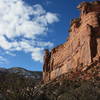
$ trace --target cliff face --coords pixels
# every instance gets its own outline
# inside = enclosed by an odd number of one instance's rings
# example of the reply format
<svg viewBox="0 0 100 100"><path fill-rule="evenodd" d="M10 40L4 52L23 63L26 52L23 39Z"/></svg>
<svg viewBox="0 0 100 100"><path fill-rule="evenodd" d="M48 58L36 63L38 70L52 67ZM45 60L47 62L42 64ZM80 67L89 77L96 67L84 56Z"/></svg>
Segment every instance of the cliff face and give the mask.
<svg viewBox="0 0 100 100"><path fill-rule="evenodd" d="M61 75L69 72L75 70L81 69L85 67L85 66L98 65L100 66L100 3L99 1L95 2L97 1L89 3L85 2L81 3L78 7L80 10L81 11L80 18L74 19L72 22L70 30L70 35L68 39L64 44L60 45L57 47L52 49L51 51L47 50L46 49L44 58L43 75L43 79L45 82L53 79Z"/></svg>

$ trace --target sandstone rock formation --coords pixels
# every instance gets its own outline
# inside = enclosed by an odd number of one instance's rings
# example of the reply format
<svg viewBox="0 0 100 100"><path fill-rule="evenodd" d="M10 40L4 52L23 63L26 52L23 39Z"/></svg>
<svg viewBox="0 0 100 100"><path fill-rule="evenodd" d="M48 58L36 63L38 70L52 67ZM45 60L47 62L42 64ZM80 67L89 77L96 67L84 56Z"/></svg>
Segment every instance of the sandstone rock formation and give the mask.
<svg viewBox="0 0 100 100"><path fill-rule="evenodd" d="M44 59L43 74L43 79L45 82L51 80L52 80L61 75L69 72L74 70L78 70L78 68L84 68L84 66L90 66L94 64L99 65L100 67L100 1L95 1L93 2L84 2L79 5L78 8L81 11L80 18L77 18L73 20L72 21L70 29L70 34L68 39L65 43L54 48L51 51L47 50L46 49Z"/></svg>

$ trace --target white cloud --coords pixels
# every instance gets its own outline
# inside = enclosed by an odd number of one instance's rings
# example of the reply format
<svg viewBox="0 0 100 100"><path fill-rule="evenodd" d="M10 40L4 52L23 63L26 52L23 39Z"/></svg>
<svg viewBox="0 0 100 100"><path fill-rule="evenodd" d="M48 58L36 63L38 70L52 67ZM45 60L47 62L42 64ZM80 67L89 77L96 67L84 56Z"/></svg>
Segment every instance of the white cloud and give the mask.
<svg viewBox="0 0 100 100"><path fill-rule="evenodd" d="M51 24L56 21L57 23L59 20L56 14L55 14L48 12L46 15L47 22L50 24Z"/></svg>
<svg viewBox="0 0 100 100"><path fill-rule="evenodd" d="M49 42L45 42L39 41L41 42L37 42L36 45L42 47L47 47L52 48L53 47L53 43Z"/></svg>
<svg viewBox="0 0 100 100"><path fill-rule="evenodd" d="M0 56L0 64L8 64L9 63L7 59L2 56Z"/></svg>
<svg viewBox="0 0 100 100"><path fill-rule="evenodd" d="M9 51L6 51L5 54L12 56L16 56L16 54Z"/></svg>
<svg viewBox="0 0 100 100"><path fill-rule="evenodd" d="M0 35L0 47L6 50L6 49L10 49L11 48L11 44L7 41L3 35Z"/></svg>
<svg viewBox="0 0 100 100"><path fill-rule="evenodd" d="M43 61L43 51L42 53L43 49L41 48L34 48L32 54L32 58L36 61L44 62Z"/></svg>
<svg viewBox="0 0 100 100"><path fill-rule="evenodd" d="M57 16L57 14L49 12L46 11L41 5L37 4L32 7L28 5L22 0L0 0L0 47L4 49L5 51L10 52L9 55L12 51L22 51L31 53L33 60L42 62L42 56L43 48L45 47L49 47L50 49L53 45L54 44L49 41L48 42L44 41L37 41L40 40L36 37L40 35L44 35L47 34L49 24L53 24L54 22L58 22L59 20Z"/></svg>

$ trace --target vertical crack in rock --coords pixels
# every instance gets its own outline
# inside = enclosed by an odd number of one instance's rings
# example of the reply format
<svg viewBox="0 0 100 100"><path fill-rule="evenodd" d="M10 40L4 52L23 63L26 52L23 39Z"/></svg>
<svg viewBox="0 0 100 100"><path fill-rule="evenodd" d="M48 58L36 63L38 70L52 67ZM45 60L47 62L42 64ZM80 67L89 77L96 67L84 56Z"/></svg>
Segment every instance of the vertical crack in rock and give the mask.
<svg viewBox="0 0 100 100"><path fill-rule="evenodd" d="M91 26L90 25L91 31L91 39L90 43L91 51L91 56L92 58L96 57L97 51L97 46L96 33L95 29Z"/></svg>

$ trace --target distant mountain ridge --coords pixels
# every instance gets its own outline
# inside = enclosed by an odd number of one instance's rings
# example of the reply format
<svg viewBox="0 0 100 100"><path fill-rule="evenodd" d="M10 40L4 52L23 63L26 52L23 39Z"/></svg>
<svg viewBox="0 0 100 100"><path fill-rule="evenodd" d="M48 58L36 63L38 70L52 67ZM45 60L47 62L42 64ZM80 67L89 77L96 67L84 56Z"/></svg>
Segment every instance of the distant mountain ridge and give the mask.
<svg viewBox="0 0 100 100"><path fill-rule="evenodd" d="M27 99L23 99L24 97L28 99L27 100L32 100L30 99L29 99L29 95L33 95L31 94L27 94L31 92L29 91L34 91L35 85L39 82L41 81L42 77L42 72L34 71L30 71L23 68L18 67L14 67L12 68L7 69L5 68L0 68L0 100L25 100Z"/></svg>
<svg viewBox="0 0 100 100"><path fill-rule="evenodd" d="M0 73L14 74L20 75L26 77L27 78L40 79L42 78L42 72L36 71L30 71L26 69L19 67L13 67L8 69L4 68L0 68Z"/></svg>

